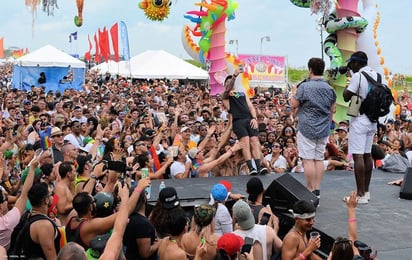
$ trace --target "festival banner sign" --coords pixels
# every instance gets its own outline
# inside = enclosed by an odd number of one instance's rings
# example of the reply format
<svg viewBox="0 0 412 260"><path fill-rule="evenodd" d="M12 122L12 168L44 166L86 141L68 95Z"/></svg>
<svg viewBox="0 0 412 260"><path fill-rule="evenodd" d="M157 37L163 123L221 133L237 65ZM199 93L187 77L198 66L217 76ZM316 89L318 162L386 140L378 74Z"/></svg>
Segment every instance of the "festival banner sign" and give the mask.
<svg viewBox="0 0 412 260"><path fill-rule="evenodd" d="M244 70L252 77L248 84L252 87L259 86L269 86L274 84L285 83L286 81L286 68L287 70L286 57L284 56L254 55L239 54L238 59L242 61L244 65Z"/></svg>

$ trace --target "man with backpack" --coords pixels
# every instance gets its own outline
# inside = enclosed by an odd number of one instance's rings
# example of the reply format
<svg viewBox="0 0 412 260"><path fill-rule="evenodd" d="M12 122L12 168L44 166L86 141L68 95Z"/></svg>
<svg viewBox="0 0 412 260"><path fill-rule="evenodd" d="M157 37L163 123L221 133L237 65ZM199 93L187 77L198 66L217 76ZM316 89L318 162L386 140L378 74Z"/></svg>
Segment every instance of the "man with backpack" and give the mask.
<svg viewBox="0 0 412 260"><path fill-rule="evenodd" d="M372 173L373 161L371 156L371 152L373 141L373 137L377 129L377 118L382 115L382 111L376 112L375 108L379 108L379 103L387 103L383 100L370 104L370 100L377 97L371 97L367 93L374 91L373 89L378 87L372 84L382 80L381 76L368 65L368 59L367 54L361 51L356 51L347 61L347 66L352 75L349 85L345 89L343 95L344 100L348 102L353 95L359 95L362 101L360 111L357 116L351 116L350 120L348 141L349 147L349 153L353 154L354 164L354 170L357 188L357 194L360 198L357 204L367 204L370 199L369 187ZM387 112L389 112L389 106Z"/></svg>
<svg viewBox="0 0 412 260"><path fill-rule="evenodd" d="M35 258L46 259L56 259L58 253L60 249L60 243L61 235L55 223L47 215L47 211L53 200L53 196L48 189L47 184L43 183L35 183L28 192L28 197L32 205L32 209L29 215L21 216L27 218L26 223L18 234L15 247L9 256L11 258L18 258L31 259Z"/></svg>

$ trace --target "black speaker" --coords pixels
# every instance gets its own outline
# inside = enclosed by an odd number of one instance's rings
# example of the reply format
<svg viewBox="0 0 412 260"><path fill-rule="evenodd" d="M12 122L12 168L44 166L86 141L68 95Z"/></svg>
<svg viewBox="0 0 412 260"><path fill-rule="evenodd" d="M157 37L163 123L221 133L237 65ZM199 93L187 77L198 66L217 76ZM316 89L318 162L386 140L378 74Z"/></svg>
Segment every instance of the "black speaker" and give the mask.
<svg viewBox="0 0 412 260"><path fill-rule="evenodd" d="M273 212L281 210L282 211L286 211L292 209L293 205L296 201L303 200L312 203L316 208L319 203L319 199L303 185L297 180L289 174L285 173L278 178L273 181L266 190L264 194L263 204L265 205L269 204Z"/></svg>
<svg viewBox="0 0 412 260"><path fill-rule="evenodd" d="M399 197L403 199L405 199L412 200L412 167L408 167L407 171L405 172L401 187Z"/></svg>

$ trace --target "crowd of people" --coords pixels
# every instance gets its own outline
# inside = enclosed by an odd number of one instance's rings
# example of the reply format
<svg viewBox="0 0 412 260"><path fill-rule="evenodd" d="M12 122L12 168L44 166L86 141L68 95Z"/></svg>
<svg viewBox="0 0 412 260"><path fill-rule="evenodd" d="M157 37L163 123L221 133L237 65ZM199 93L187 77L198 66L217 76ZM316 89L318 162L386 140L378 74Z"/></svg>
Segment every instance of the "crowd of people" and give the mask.
<svg viewBox="0 0 412 260"><path fill-rule="evenodd" d="M230 187L221 184L211 189L212 203L195 209L193 220L188 222L180 206L176 191L167 187L160 192L158 204L149 216L145 216L147 199L144 191L153 179L210 178L216 176L279 174L287 172L304 172L308 189L319 197L321 180L325 170L341 169L354 171L357 182L357 194L346 199L348 205L367 204L368 176L363 176L365 167L382 167L390 154L397 154L411 161L412 135L411 99L406 92L394 101L392 112L367 135L374 138L366 146L375 144L385 156L376 156L369 150L362 151L350 148L356 140L349 134L356 131L354 120L337 122L332 120L337 95L322 78L324 67L322 60L314 58L309 61L309 78L298 87L288 91L262 92L251 98L233 90L238 71L226 78L224 94L210 96L205 82L170 80L139 81L87 71L85 83L81 90L48 91L40 84L25 90L11 88L12 64L0 66L1 105L0 137L0 198L1 204L0 245L12 255L21 254L48 259L56 259L60 250L59 259L72 259L79 250L87 251L88 258L110 258L123 253L127 259L180 259L216 259L232 259L239 252L247 237L252 237L255 242L250 253L241 254L247 259L270 259L273 253L279 253L283 242L277 236L278 223L275 215L262 202L263 186L256 177L248 186L249 198L244 202L239 194L230 194ZM315 209L305 205L296 205L296 227L283 243L289 245L288 237L303 236L301 244L292 244L285 255L294 255L306 260L320 246L320 240L308 241L305 235L313 224ZM25 241L10 244L20 220L20 230L25 230L22 221L27 220L32 226L27 237L14 235ZM230 198L237 200L231 214L225 206L225 201ZM271 215L266 227L259 224L264 211ZM363 152L369 153L373 164L365 164ZM46 149L43 142L51 140L51 147ZM106 241L106 250L98 242ZM120 250L122 241L126 251ZM69 242L64 248L62 241ZM305 91L306 87L316 91Z"/></svg>

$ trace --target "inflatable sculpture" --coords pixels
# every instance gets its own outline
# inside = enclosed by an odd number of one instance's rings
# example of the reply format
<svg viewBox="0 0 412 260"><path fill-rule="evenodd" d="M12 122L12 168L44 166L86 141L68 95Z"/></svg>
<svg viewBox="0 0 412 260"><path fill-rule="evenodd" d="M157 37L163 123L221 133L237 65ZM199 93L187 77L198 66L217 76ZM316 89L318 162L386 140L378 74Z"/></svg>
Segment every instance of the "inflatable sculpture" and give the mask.
<svg viewBox="0 0 412 260"><path fill-rule="evenodd" d="M186 26L184 28L182 41L185 49L192 58L199 61L204 64L209 71L210 80L209 82L211 95L222 93L224 89L223 84L226 75L232 74L241 63L235 56L225 52L225 47L226 43L225 38L226 28L225 23L227 19L229 21L235 18L234 12L238 6L237 2L230 0L211 0L210 3L203 1L195 5L201 7L199 11L196 10L187 12L185 18L194 23L194 27ZM237 78L235 84L235 91L240 92L245 92L250 96L254 95L253 90L249 88L248 80L250 76L246 70L241 76ZM197 44L191 37L200 37Z"/></svg>
<svg viewBox="0 0 412 260"><path fill-rule="evenodd" d="M172 4L172 0L144 0L139 3L139 7L143 10L147 18L154 21L161 21L167 18L170 12L170 8Z"/></svg>
<svg viewBox="0 0 412 260"><path fill-rule="evenodd" d="M346 85L346 79L345 70L339 70L342 66L346 65L345 61L356 51L364 51L368 56L368 65L381 74L388 76L388 69L384 66L384 60L381 54L381 50L378 45L377 36L377 28L379 24L380 17L374 0L363 0L363 17L358 10L358 0L339 0L335 1L334 11L329 11L332 9L331 2L326 0L315 0L311 1L299 0L291 0L292 3L297 6L311 9L313 13L323 12L324 27L329 34L324 43L324 51L330 59L330 76L338 97L337 104L337 112L334 118L340 120L346 118L346 111L347 103L343 101L342 93ZM373 27L370 26L373 22Z"/></svg>

